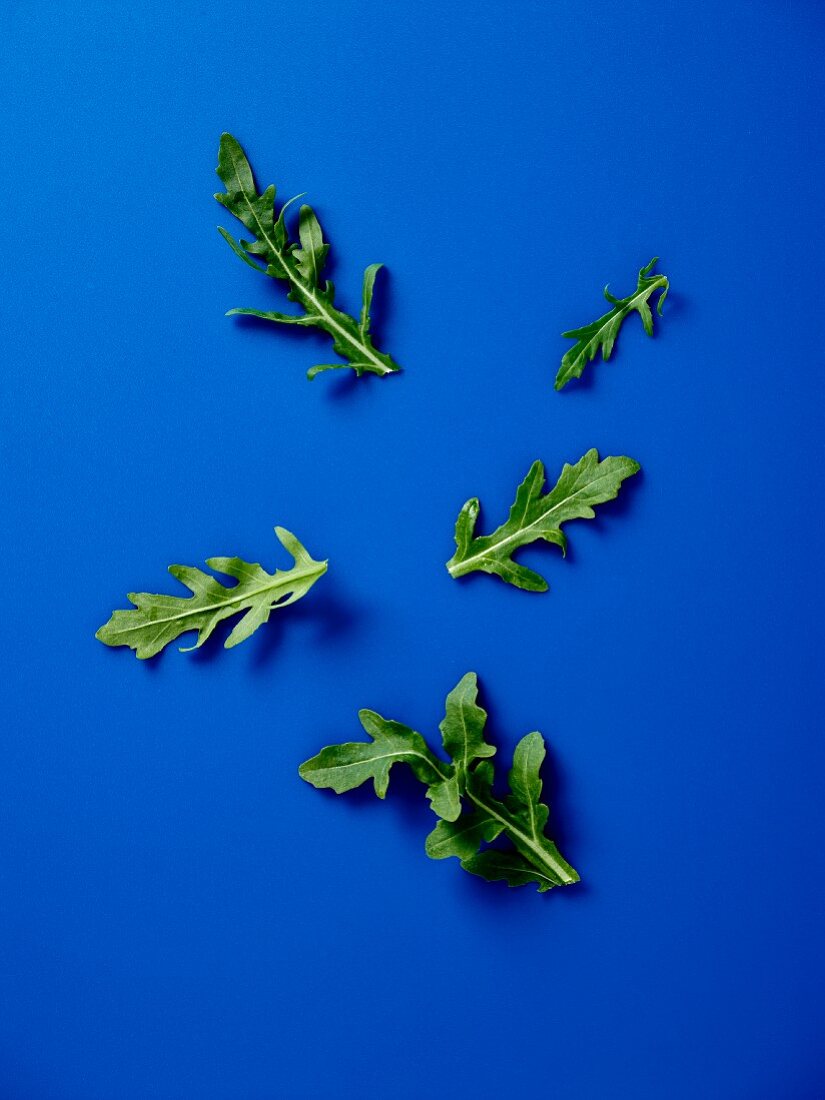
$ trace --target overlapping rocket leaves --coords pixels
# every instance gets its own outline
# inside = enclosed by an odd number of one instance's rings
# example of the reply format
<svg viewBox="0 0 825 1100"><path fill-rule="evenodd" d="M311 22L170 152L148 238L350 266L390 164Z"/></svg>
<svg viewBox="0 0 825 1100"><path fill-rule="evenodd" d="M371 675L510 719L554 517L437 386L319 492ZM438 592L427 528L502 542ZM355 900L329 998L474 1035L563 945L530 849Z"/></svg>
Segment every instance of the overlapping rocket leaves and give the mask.
<svg viewBox="0 0 825 1100"><path fill-rule="evenodd" d="M550 810L541 800L542 784L539 772L547 751L540 732L529 733L517 744L509 774L510 792L502 802L493 792L495 747L484 740L486 713L477 703L477 675L469 671L447 697L445 717L440 725L443 747L449 762L434 754L420 734L399 722L389 720L370 710L362 710L358 715L371 740L328 746L299 768L299 774L313 786L343 793L371 780L378 798L385 798L392 766L404 762L425 786L432 810L440 820L425 841L426 853L433 859L456 856L465 870L488 880L505 880L509 886L535 884L540 892L579 881L579 876L544 832ZM509 842L504 847L486 847L498 839Z"/></svg>
<svg viewBox="0 0 825 1100"><path fill-rule="evenodd" d="M545 832L550 810L542 798L541 768L547 752L541 733L529 733L515 746L506 797L494 793L494 746L485 740L486 713L478 703L477 675L469 671L447 696L445 717L439 725L444 756L434 751L418 731L366 709L358 713L369 740L330 745L299 767L300 776L313 786L343 793L371 780L378 798L385 798L393 765L404 762L426 789L426 796L438 821L426 839L425 850L433 860L455 856L466 871L488 880L503 880L510 886L533 884L540 892L579 881L579 876ZM330 248L314 210L304 203L297 213L297 239L291 238L285 215L294 199L276 208L274 185L259 192L245 151L231 134L221 136L217 172L226 189L214 197L249 231L253 240L237 239L221 226L218 230L239 258L259 272L287 284L287 298L301 309L291 314L245 307L228 311L281 324L317 328L328 334L341 361L311 366L308 378L327 370L352 369L357 376L394 374L401 368L373 344L371 310L379 263L364 269L361 312L357 319L336 307L334 284L323 276ZM223 620L240 615L224 644L228 649L248 638L277 610L303 597L327 569L327 561L315 561L292 533L276 526L277 537L295 559L292 568L271 573L238 557L210 557L207 567L236 581L230 585L194 566L170 565L168 571L192 592L190 597L130 592L131 609L115 611L95 636L107 646L128 646L142 659L154 656L183 634L196 631L195 649L203 645ZM507 520L487 536L475 534L481 503L473 497L462 508L455 526L456 550L446 567L454 578L482 570L527 591L544 592L548 586L543 576L512 559L517 549L541 539L567 551L563 523L594 517L594 507L616 497L624 480L639 471L639 463L623 455L601 459L593 448L573 465L565 464L555 485L546 493L544 464L536 460L518 489ZM599 352L608 360L624 320L636 310L648 335L653 333L652 299L657 292L659 314L670 286L666 276L652 273L656 258L640 270L636 291L621 299L603 291L612 309L592 323L562 334L576 342L564 355L554 384L557 391L579 376Z"/></svg>
<svg viewBox="0 0 825 1100"><path fill-rule="evenodd" d="M217 172L227 191L214 197L240 221L254 237L254 241L237 240L222 227L218 230L239 258L260 272L289 284L288 299L299 304L304 312L293 314L246 308L229 310L229 315L249 315L273 322L320 328L332 337L334 350L346 361L314 365L308 372L309 379L326 370L350 368L359 376L369 373L383 376L394 373L400 369L390 356L376 349L372 341L370 312L377 273L383 265L371 263L364 272L361 317L357 320L335 307L333 282L321 278L329 250L317 217L309 205L301 205L298 219L298 241L291 241L285 219L288 202L275 214L275 188L271 185L259 195L249 163L239 143L229 133L223 133L220 142Z"/></svg>

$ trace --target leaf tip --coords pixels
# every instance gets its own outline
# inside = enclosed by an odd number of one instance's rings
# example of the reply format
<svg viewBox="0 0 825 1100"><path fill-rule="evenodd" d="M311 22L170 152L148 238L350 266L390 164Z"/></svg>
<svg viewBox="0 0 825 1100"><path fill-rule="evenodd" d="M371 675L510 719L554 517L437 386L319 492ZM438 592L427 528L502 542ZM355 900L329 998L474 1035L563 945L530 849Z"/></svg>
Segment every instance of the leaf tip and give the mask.
<svg viewBox="0 0 825 1100"><path fill-rule="evenodd" d="M314 764L317 758L316 756L303 762L298 768L298 774L303 780L317 789L321 786L316 781L314 775Z"/></svg>
<svg viewBox="0 0 825 1100"><path fill-rule="evenodd" d="M642 468L639 462L627 456L622 456L621 460L625 467L625 471L622 476L624 480L640 472Z"/></svg>

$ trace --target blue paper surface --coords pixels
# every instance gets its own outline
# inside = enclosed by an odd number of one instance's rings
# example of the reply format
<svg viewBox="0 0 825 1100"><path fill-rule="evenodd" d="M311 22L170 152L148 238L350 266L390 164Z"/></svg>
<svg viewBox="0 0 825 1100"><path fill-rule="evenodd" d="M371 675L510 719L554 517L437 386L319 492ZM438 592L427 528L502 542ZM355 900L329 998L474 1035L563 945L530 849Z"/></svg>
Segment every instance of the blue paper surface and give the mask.
<svg viewBox="0 0 825 1100"><path fill-rule="evenodd" d="M820 4L397 3L77 4L66 10L35 0L4 7L3 361L1 542L6 560L2 639L0 1094L6 1098L471 1098L807 1100L825 1095L823 727L823 138L825 14ZM387 801L317 792L298 780L296 766L326 743L360 736L356 710L368 706L434 735L446 692L467 669L477 670L503 763L526 731L545 733L554 830L583 884L543 895L483 883L422 851L432 815L416 785L393 779ZM389 273L376 289L379 343L405 367L402 376L358 382L304 371L331 356L325 336L224 318L230 306L284 309L283 289L236 261L214 228L232 223L212 199L218 137L228 129L245 145L261 183L309 196L332 244L339 301L358 310L362 267L382 260ZM290 528L331 568L311 593L234 651L167 652L149 665L95 642L94 631L131 590L177 591L164 567L226 553L286 565L271 527ZM552 476L590 447L638 459L644 470L594 522L570 524L568 559L547 545L522 554L551 581L548 595L525 594L482 574L457 584L444 571L459 506L479 495L485 531L500 522L529 463L541 457ZM603 283L622 296L654 253L673 287L652 341L631 316L611 359L557 395L551 383L567 342L558 333L598 316Z"/></svg>

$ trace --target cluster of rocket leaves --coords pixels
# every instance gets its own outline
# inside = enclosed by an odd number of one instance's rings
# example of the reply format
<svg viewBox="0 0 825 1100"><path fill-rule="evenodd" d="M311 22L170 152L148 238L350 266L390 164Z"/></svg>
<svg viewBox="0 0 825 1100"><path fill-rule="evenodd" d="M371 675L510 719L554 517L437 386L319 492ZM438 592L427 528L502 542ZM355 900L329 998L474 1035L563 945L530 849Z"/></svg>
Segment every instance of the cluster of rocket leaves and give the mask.
<svg viewBox="0 0 825 1100"><path fill-rule="evenodd" d="M371 780L378 798L385 798L392 766L404 762L425 786L432 810L440 820L426 839L425 850L433 860L456 856L465 870L488 880L504 880L511 886L535 883L540 892L579 881L579 875L562 856L555 843L544 834L550 808L541 801L542 785L540 770L546 751L541 733L528 733L516 746L509 776L510 792L503 801L493 794L494 768L490 760L497 750L483 738L487 714L478 704L476 674L469 671L447 696L445 717L439 726L448 763L434 753L421 735L409 727L365 709L359 712L360 723L372 740L328 746L298 769L301 776L314 786L344 793ZM499 838L509 842L506 847L486 847Z"/></svg>
<svg viewBox="0 0 825 1100"><path fill-rule="evenodd" d="M533 883L540 892L579 881L579 876L544 832L550 810L541 800L540 768L547 753L541 733L528 733L516 746L509 775L510 793L502 800L493 793L495 747L484 740L486 713L477 703L477 676L470 671L448 695L440 729L446 760L432 751L420 733L367 709L359 712L361 722L371 741L330 745L300 767L300 775L312 785L342 793L371 780L378 797L386 797L392 765L404 762L422 783L438 821L424 845L430 858L457 857L465 870L488 880L504 880L511 886ZM310 367L308 378L327 370L352 369L357 376L394 374L400 369L389 355L377 349L372 341L370 312L379 264L370 264L364 272L360 318L355 318L335 307L333 283L322 277L330 246L310 205L300 206L296 240L291 239L284 215L293 200L276 209L274 185L259 193L248 161L237 139L225 132L220 139L218 174L226 189L214 197L245 226L254 240L235 239L225 228L218 229L238 257L261 273L287 284L287 298L301 307L299 314L239 308L228 311L282 324L315 327L327 333L342 361ZM229 649L251 636L273 613L303 597L327 569L327 562L314 560L295 536L280 526L275 533L294 560L293 567L271 573L238 557L208 558L207 567L236 581L230 585L194 566L170 565L168 571L192 592L189 597L129 592L132 609L115 611L95 636L108 646L129 646L140 659L151 658L184 633L198 632L193 649L203 645L222 621L240 615L224 644ZM446 567L454 578L482 570L526 591L543 592L549 586L541 575L512 560L517 549L540 539L567 550L562 523L595 516L593 507L616 497L624 480L639 471L639 463L623 455L601 459L593 448L573 465L565 464L555 486L545 494L545 469L537 459L518 489L507 520L487 536L474 532L481 507L476 497L465 502L455 527L456 550ZM599 354L609 360L623 321L636 310L648 335L653 335L652 296L658 291L659 314L670 285L666 276L652 273L656 258L639 271L637 290L622 300L604 291L612 310L592 323L562 334L576 341L563 358L554 385L559 391Z"/></svg>

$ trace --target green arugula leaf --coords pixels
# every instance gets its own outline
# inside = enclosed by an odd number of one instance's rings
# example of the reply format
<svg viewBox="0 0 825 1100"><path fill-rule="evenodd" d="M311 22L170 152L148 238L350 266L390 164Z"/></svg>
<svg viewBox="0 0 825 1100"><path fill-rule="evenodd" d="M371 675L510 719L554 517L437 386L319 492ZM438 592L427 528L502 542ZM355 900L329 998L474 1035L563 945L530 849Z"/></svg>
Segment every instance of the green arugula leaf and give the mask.
<svg viewBox="0 0 825 1100"><path fill-rule="evenodd" d="M443 747L454 762L458 781L463 782L470 765L477 759L492 757L496 751L495 747L485 742L484 735L487 713L477 703L477 679L474 673L468 673L447 696L445 706L445 716L440 725Z"/></svg>
<svg viewBox="0 0 825 1100"><path fill-rule="evenodd" d="M609 359L623 321L634 310L640 314L646 334L653 336L653 319L649 303L651 297L658 289L662 290L657 307L660 316L669 287L668 278L661 274L649 274L659 258L655 256L647 266L640 270L636 290L626 298L620 299L613 296L605 286L604 295L613 308L607 313L588 325L564 332L562 337L574 339L577 343L564 354L555 381L555 390L560 391L571 379L580 377L586 365L601 351L604 361Z"/></svg>
<svg viewBox="0 0 825 1100"><path fill-rule="evenodd" d="M289 202L275 216L275 187L270 185L262 194L258 193L249 163L239 143L228 132L221 136L217 172L227 191L215 195L216 200L240 220L255 238L252 242L238 241L220 226L219 231L237 256L260 272L289 284L288 299L301 305L304 312L296 315L252 309L232 309L227 315L249 315L279 323L318 327L332 337L334 350L346 361L315 366L307 372L310 379L322 371L351 368L359 376L370 373L382 376L394 373L400 369L390 356L377 350L370 337L370 312L376 275L382 264L368 265L364 275L362 312L359 322L334 306L334 288L332 282L321 279L330 246L324 241L320 223L309 205L300 206L298 225L298 242L290 241L284 217Z"/></svg>
<svg viewBox="0 0 825 1100"><path fill-rule="evenodd" d="M505 880L510 887L536 883L540 894L560 884L558 877L538 870L516 852L505 852L489 849L462 861L464 869L488 881Z"/></svg>
<svg viewBox="0 0 825 1100"><path fill-rule="evenodd" d="M430 750L422 736L408 727L383 718L371 711L360 711L361 722L373 741L328 746L298 769L302 778L317 788L329 788L340 794L372 779L378 797L385 798L392 765L405 762L426 787L432 810L441 819L426 839L425 850L433 860L456 856L465 870L490 880L503 878L511 886L534 883L542 893L554 886L576 883L579 876L544 832L550 810L541 800L542 785L539 772L545 756L545 746L540 733L530 733L517 745L510 775L510 793L504 803L493 795L494 766L489 759L496 751L483 737L486 713L477 703L477 677L470 671L447 697L445 719L441 722L442 741L453 762L447 763ZM510 851L483 848L499 837L510 842Z"/></svg>
<svg viewBox="0 0 825 1100"><path fill-rule="evenodd" d="M503 830L502 824L483 813L466 813L457 821L440 820L426 840L425 849L430 858L439 859L455 856L461 861L463 866L477 854L483 842L492 842Z"/></svg>
<svg viewBox="0 0 825 1100"><path fill-rule="evenodd" d="M338 793L349 791L372 779L375 792L379 798L384 799L388 788L390 770L395 763L406 763L420 780L427 784L440 782L443 777L438 759L431 753L421 735L401 723L384 719L374 711L364 709L359 712L359 718L364 729L373 740L369 742L352 742L326 748L300 768L302 777L317 787L329 788Z"/></svg>
<svg viewBox="0 0 825 1100"><path fill-rule="evenodd" d="M457 519L455 533L456 551L446 565L454 579L477 570L490 573L519 588L540 592L547 590L548 584L540 574L512 561L511 555L520 547L541 539L559 546L565 553L567 541L560 525L574 519L594 517L593 507L616 497L622 482L640 469L639 463L627 457L608 457L600 462L596 449L591 449L574 465L565 464L557 483L550 492L542 495L545 482L545 470L541 461L534 462L518 490L507 521L489 535L475 536L474 531L480 508L478 498L472 498L465 503Z"/></svg>
<svg viewBox="0 0 825 1100"><path fill-rule="evenodd" d="M96 633L95 637L108 646L130 646L140 659L152 657L183 633L198 630L197 642L182 652L201 647L220 621L240 613L244 613L224 643L225 648L231 648L243 641L268 620L271 611L280 609L300 599L327 570L327 562L314 561L297 538L284 528L275 526L276 536L296 561L291 569L268 574L258 563L248 563L237 557L212 557L205 563L212 569L235 579L238 583L229 587L197 567L170 565L168 571L194 593L190 598L144 593L129 593L127 598L135 605L134 609L114 611L110 619Z"/></svg>
<svg viewBox="0 0 825 1100"><path fill-rule="evenodd" d="M514 845L531 864L536 864L530 857L538 849L543 853L549 865L561 857L556 845L544 835L549 813L548 807L541 802L542 786L540 770L546 756L545 743L540 733L534 732L523 737L515 749L512 768L509 774L511 793L506 802L514 820L521 828L521 833ZM550 887L540 885L540 889L546 889ZM523 841L525 835L529 840Z"/></svg>

